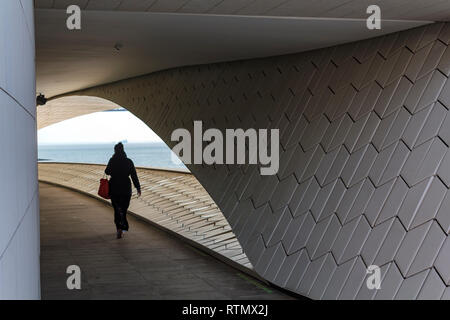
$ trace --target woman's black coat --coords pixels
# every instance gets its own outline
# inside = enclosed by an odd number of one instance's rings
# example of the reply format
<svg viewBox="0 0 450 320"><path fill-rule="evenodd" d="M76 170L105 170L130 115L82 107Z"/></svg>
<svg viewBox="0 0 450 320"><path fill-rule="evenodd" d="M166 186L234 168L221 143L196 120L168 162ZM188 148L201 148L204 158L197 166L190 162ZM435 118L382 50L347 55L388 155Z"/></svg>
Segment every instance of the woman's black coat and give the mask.
<svg viewBox="0 0 450 320"><path fill-rule="evenodd" d="M127 157L125 153L121 154L116 154L109 160L105 173L111 176L110 183L110 195L130 195L130 197L132 193L131 184L129 176L131 176L134 185L136 189L140 192L140 185L139 181L133 161Z"/></svg>

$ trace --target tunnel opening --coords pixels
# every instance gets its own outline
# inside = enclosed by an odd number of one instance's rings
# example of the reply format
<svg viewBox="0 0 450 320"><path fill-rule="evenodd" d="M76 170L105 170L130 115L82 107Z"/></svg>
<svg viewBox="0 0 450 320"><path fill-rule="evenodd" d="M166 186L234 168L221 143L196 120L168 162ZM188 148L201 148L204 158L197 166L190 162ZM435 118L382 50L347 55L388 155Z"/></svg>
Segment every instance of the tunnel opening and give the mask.
<svg viewBox="0 0 450 320"><path fill-rule="evenodd" d="M174 236L181 239L186 243L214 257L251 276L262 280L253 270L252 266L221 210L193 174L185 167L161 168L137 165L137 172L141 182L142 197L137 198L136 194L133 195L129 211L133 216L169 233ZM40 154L38 169L39 180L41 184L63 187L74 190L103 201L97 194L99 181L103 175L108 157L104 157L105 161L96 163L89 163L77 161L46 158ZM59 98L51 101L46 105L39 107L37 115L38 129L50 128L54 125L62 127L72 119L80 119L84 116L99 112L127 110L118 105L102 98L92 97L75 97L71 96ZM166 150L171 152L168 146L163 142ZM125 151L129 147L125 143ZM166 151L165 156L171 157ZM58 152L57 147L53 152Z"/></svg>

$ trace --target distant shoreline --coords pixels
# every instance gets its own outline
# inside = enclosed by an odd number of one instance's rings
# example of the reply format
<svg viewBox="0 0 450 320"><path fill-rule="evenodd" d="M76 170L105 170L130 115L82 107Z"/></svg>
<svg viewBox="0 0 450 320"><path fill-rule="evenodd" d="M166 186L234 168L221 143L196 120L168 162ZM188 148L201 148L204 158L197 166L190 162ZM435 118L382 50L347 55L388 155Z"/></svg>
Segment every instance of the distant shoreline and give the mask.
<svg viewBox="0 0 450 320"><path fill-rule="evenodd" d="M102 164L107 164L114 152L113 147L116 142L107 142L103 143L79 143L57 144L38 144L38 162L43 163L47 162L68 163L79 163ZM181 163L176 163L172 161L173 155L172 150L163 142L128 142L124 144L125 151L130 159L132 159L136 167L146 167L180 169L188 169Z"/></svg>
<svg viewBox="0 0 450 320"><path fill-rule="evenodd" d="M103 146L110 145L114 145L120 141L116 142L82 142L60 143L39 143L37 148L41 147L58 146L80 146L99 145ZM166 146L166 144L162 141L152 141L148 142L144 141L136 142L125 142L121 141L125 146L128 145L162 145Z"/></svg>

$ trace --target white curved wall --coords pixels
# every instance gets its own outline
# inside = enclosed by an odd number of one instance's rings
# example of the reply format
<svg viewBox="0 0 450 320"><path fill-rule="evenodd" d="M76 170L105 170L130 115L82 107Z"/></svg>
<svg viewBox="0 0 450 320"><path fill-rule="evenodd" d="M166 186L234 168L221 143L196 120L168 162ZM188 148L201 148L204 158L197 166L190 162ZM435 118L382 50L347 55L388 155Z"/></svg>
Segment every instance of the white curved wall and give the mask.
<svg viewBox="0 0 450 320"><path fill-rule="evenodd" d="M39 262L39 206L37 176L36 118L35 94L34 39L33 0L1 0L0 6L0 151L0 299L40 299Z"/></svg>
<svg viewBox="0 0 450 320"><path fill-rule="evenodd" d="M44 106L37 108L37 129L39 130L45 127L71 118L102 111L114 109L120 107L116 104L107 100L95 97L83 97L71 96L49 101Z"/></svg>
<svg viewBox="0 0 450 320"><path fill-rule="evenodd" d="M142 194L141 198L133 197L129 209L131 213L169 232L178 234L181 238L235 266L248 272L253 268L222 213L213 200L193 175L187 172L162 170L138 167L137 172L141 184ZM99 179L103 174L106 166L97 164L67 163L57 163L43 162L38 165L40 181L63 186L80 191L105 202L98 194L98 187Z"/></svg>
<svg viewBox="0 0 450 320"><path fill-rule="evenodd" d="M255 166L205 165L190 165L189 169L210 194L226 217L249 259L259 274L277 285L315 299L450 299L450 293L450 48L450 23L439 23L381 37L294 55L174 69L98 87L74 94L104 97L124 106L143 120L171 147L170 134L177 127L192 129L192 120L203 120L204 128L280 128L280 170L276 176L261 176ZM379 291L366 288L366 269L371 263L381 267L382 286Z"/></svg>

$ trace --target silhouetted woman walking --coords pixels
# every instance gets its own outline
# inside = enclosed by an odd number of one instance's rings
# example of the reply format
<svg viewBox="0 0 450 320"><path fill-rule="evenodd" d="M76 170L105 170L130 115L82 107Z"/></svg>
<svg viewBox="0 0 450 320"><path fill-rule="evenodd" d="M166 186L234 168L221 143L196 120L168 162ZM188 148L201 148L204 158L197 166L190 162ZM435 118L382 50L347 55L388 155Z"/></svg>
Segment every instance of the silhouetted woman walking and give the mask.
<svg viewBox="0 0 450 320"><path fill-rule="evenodd" d="M111 176L109 184L109 192L114 211L114 220L117 230L117 239L121 239L123 231L128 231L129 228L126 216L130 202L132 193L131 183L129 177L130 175L139 197L141 194L141 190L139 181L133 161L127 157L122 143L117 143L114 148L115 153L109 161L105 173Z"/></svg>

